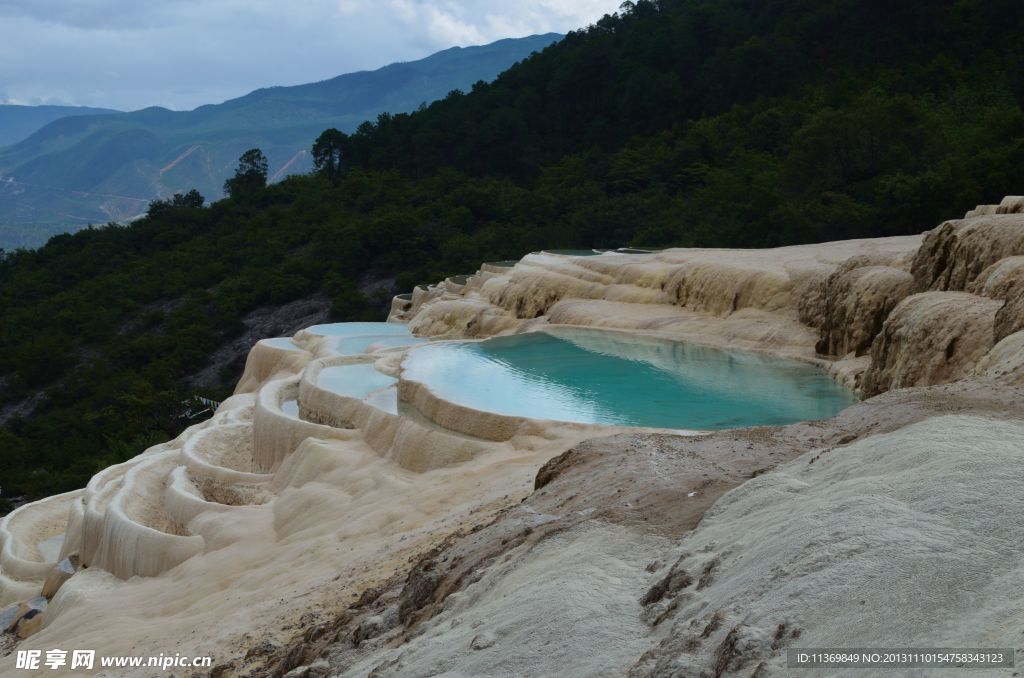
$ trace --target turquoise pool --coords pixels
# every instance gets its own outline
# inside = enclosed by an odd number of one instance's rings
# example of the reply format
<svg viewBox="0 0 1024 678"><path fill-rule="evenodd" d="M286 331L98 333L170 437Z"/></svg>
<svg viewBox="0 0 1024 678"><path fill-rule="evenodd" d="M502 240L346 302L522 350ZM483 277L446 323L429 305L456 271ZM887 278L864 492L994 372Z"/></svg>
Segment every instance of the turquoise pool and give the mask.
<svg viewBox="0 0 1024 678"><path fill-rule="evenodd" d="M574 422L701 430L780 424L830 417L856 401L856 395L833 381L825 372L813 365L756 354L724 351L682 343L634 337L617 333L585 330L531 333L476 342L454 342L429 345L414 350L404 362L402 377L424 383L438 396L463 406L507 415Z"/></svg>

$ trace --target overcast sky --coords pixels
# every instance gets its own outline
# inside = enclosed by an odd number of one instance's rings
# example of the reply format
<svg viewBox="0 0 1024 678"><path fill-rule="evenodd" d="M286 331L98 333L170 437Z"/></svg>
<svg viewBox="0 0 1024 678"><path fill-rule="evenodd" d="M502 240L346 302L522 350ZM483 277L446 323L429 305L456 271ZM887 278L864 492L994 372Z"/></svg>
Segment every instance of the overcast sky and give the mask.
<svg viewBox="0 0 1024 678"><path fill-rule="evenodd" d="M89 105L131 110L153 105L186 110L205 103L216 103L264 86L299 84L422 57L448 47L490 43L498 39L552 31L563 32L587 25L616 8L622 0L0 0L0 103Z"/></svg>

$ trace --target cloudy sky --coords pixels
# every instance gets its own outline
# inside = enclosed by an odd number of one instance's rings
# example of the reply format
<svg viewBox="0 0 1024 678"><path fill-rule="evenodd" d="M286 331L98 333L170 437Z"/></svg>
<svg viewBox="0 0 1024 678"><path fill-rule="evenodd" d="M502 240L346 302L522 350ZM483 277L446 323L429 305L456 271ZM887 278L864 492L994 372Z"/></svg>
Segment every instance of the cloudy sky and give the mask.
<svg viewBox="0 0 1024 678"><path fill-rule="evenodd" d="M621 0L0 0L0 103L92 105L131 110L155 104L180 110L225 100L263 86L299 84L422 57L453 45L484 44L498 39L552 31L563 32L589 24L617 7Z"/></svg>

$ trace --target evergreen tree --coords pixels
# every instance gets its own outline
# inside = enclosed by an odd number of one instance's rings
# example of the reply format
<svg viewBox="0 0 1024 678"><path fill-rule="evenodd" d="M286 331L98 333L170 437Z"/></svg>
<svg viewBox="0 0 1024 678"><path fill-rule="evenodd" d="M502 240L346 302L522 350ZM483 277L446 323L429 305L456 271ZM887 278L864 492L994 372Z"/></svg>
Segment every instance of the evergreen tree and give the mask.
<svg viewBox="0 0 1024 678"><path fill-rule="evenodd" d="M269 165L266 156L258 147L245 151L240 157L238 166L233 177L225 181L224 191L229 197L243 199L255 195L266 186Z"/></svg>
<svg viewBox="0 0 1024 678"><path fill-rule="evenodd" d="M346 135L333 127L324 131L317 139L312 148L312 154L315 170L325 176L330 181L335 181L341 173L342 151Z"/></svg>

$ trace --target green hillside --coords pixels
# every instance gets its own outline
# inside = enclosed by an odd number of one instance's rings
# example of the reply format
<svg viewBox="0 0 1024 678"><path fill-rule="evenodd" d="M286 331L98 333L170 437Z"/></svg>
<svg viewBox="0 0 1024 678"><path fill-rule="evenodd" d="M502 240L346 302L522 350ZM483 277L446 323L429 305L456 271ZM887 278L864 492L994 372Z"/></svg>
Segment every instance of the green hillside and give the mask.
<svg viewBox="0 0 1024 678"><path fill-rule="evenodd" d="M190 376L211 368L209 356L242 333L248 313L298 300L328 298L336 319L381 318L387 294L536 249L627 245L752 246L919 232L945 217L1020 190L1019 168L1024 160L1024 6L1003 0L887 3L862 0L663 0L624 5L621 13L575 33L485 84L410 114L386 115L341 139L343 172L333 182L325 175L299 176L201 208L167 207L129 227L91 229L54 239L39 251L9 254L0 265L0 457L5 494L39 495L79 486L90 474L182 429L180 399L197 391L221 397L240 372L240 362L215 363L223 382L200 389L186 384ZM141 134L121 143L95 141L96 148L115 155L153 142ZM176 115L152 110L145 114L169 120ZM72 163L63 170L70 177L82 169Z"/></svg>
<svg viewBox="0 0 1024 678"><path fill-rule="evenodd" d="M0 150L0 224L25 235L38 225L41 235L64 225L66 231L92 223L126 220L143 212L150 200L194 188L215 199L241 151L258 145L270 160L272 180L311 169L308 149L322 129L330 126L349 131L382 112L407 112L457 89L469 89L475 82L491 80L508 66L560 39L561 35L549 34L500 41L480 47L452 48L415 62L393 64L377 70L348 74L318 83L262 89L220 104L179 112L155 107L118 115L94 115L56 120L16 145ZM0 239L0 247L12 248L24 242Z"/></svg>

